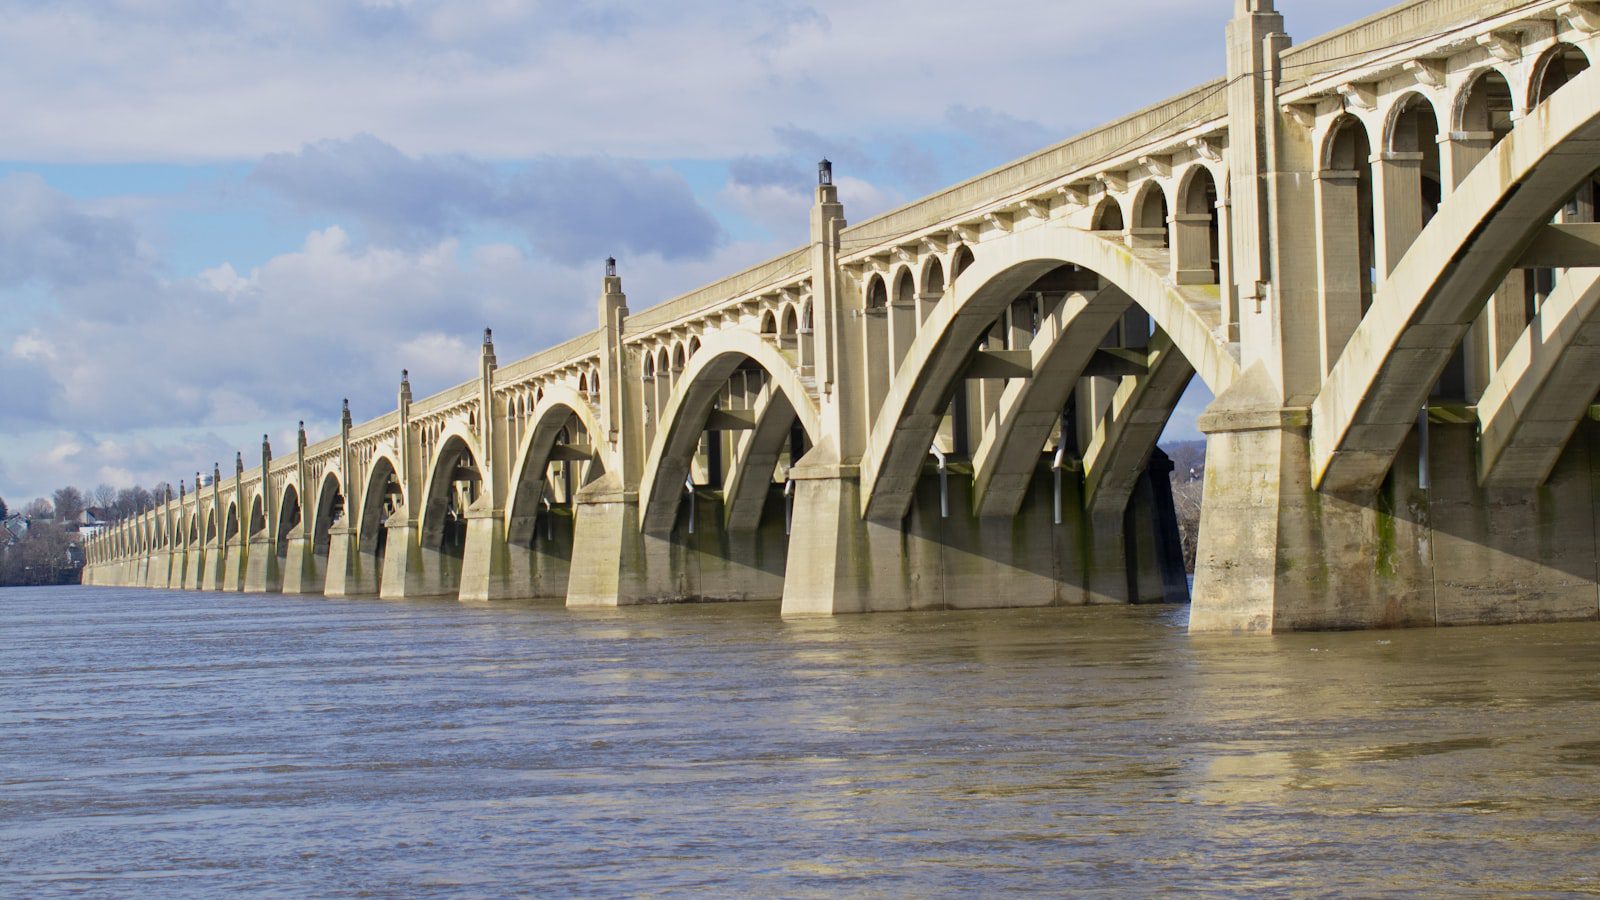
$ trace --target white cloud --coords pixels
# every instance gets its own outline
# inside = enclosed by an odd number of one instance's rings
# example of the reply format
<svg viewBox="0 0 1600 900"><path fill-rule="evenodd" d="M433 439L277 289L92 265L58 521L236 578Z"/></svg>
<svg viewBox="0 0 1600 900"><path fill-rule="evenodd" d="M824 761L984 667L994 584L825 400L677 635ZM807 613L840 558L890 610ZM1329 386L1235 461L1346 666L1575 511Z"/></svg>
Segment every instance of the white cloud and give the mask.
<svg viewBox="0 0 1600 900"><path fill-rule="evenodd" d="M106 2L55 0L50 4L9 3L0 44L0 83L11 84L0 132L9 153L29 159L243 159L359 131L381 134L412 153L466 153L519 160L549 154L657 158L725 158L777 149L771 127L788 121L829 134L864 136L914 132L940 123L950 107L983 108L1062 131L1111 117L1221 72L1226 1L1151 0L1134 15L1114 4L1044 0L995 0L981 10L964 4L924 5L913 13L891 0L817 0L811 3L619 0L600 4L442 0L379 4L338 0ZM1323 4L1286 0L1291 30L1302 38L1388 4L1383 0Z"/></svg>

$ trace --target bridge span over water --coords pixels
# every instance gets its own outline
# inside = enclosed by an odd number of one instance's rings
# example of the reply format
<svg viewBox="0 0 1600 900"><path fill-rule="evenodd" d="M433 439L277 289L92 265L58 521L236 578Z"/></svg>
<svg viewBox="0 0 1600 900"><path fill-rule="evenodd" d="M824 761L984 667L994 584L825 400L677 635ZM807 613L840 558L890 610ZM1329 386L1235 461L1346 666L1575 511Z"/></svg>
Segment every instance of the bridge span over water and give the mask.
<svg viewBox="0 0 1600 900"><path fill-rule="evenodd" d="M889 213L853 226L827 169L819 170L809 245L678 298L633 313L613 268L602 281L597 330L502 367L486 331L478 379L421 400L402 377L396 410L321 441L223 473L90 541L86 583L379 596L564 597L571 607L714 599L781 599L785 614L1182 600L1167 476L1154 444L1189 381L1198 377L1217 398L1201 418L1208 452L1192 630L1236 632L1595 618L1600 607L1600 407L1600 225L1594 225L1600 133L1600 3L1551 0L1413 0L1311 42L1292 46L1271 0L1239 0L1226 36L1227 76Z"/></svg>

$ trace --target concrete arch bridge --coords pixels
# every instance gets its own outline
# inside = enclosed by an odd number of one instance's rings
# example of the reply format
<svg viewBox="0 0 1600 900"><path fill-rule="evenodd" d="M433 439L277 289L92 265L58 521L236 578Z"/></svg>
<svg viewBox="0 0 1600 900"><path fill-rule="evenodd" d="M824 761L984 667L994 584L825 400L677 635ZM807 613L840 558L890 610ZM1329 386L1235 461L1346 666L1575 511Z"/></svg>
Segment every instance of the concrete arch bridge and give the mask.
<svg viewBox="0 0 1600 900"><path fill-rule="evenodd" d="M316 443L236 464L91 541L89 583L358 596L563 597L570 606L780 598L785 614L1175 600L1187 597L1159 436L1186 386L1198 378L1216 398L1200 421L1209 443L1192 630L1241 632L1595 618L1600 607L1600 459L1600 225L1594 224L1600 137L1600 3L1565 0L1414 0L1310 42L1292 46L1270 0L1239 0L1226 36L1227 76L884 215L850 226L829 169L819 170L809 246L634 314L613 268L603 279L595 331L502 367L486 331L478 379L419 401L402 378L395 410Z"/></svg>

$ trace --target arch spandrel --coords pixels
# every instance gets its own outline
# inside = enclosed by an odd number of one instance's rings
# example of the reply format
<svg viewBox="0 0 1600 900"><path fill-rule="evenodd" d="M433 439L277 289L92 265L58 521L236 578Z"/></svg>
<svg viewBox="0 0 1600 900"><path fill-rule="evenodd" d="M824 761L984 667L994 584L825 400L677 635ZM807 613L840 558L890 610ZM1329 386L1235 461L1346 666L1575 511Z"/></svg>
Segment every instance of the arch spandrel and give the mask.
<svg viewBox="0 0 1600 900"><path fill-rule="evenodd" d="M1373 304L1334 365L1312 408L1311 440L1313 479L1318 487L1338 491L1364 491L1378 488L1434 385L1477 312L1538 233L1580 185L1600 167L1600 70L1590 69L1529 114L1443 200L1441 208L1378 288Z"/></svg>
<svg viewBox="0 0 1600 900"><path fill-rule="evenodd" d="M1222 318L1218 286L1176 286L1167 275L1167 250L1132 250L1116 239L1061 225L1047 225L992 239L979 244L973 264L955 281L918 334L875 417L862 460L863 513L869 518L898 519L905 514L943 411L947 390L969 353L1003 307L1043 275L1063 265L1073 265L1093 273L1131 298L1164 330L1214 394L1219 395L1238 377L1239 366L1233 350L1215 334Z"/></svg>
<svg viewBox="0 0 1600 900"><path fill-rule="evenodd" d="M805 429L814 436L821 433L819 412L789 358L757 335L748 331L730 330L709 337L684 370L659 418L660 423L648 455L639 493L641 524L648 531L661 532L669 529L675 519L681 487L716 394L738 366L748 359L766 370L775 390L784 392Z"/></svg>

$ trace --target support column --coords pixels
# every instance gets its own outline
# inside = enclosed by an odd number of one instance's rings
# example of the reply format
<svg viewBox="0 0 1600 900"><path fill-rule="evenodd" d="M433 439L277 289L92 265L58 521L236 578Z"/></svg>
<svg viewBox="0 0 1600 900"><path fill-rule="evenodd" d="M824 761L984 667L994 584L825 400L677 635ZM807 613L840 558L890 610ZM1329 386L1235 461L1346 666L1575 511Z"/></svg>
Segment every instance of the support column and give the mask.
<svg viewBox="0 0 1600 900"><path fill-rule="evenodd" d="M615 607L638 604L647 600L645 561L639 524L639 505L637 489L628 490L615 472L608 474L577 491L573 501L575 513L575 534L566 605L571 608Z"/></svg>
<svg viewBox="0 0 1600 900"><path fill-rule="evenodd" d="M307 523L303 506L302 521L289 532L286 540L287 552L282 565L282 592L286 594L318 594L323 592L325 574L321 569L306 531Z"/></svg>
<svg viewBox="0 0 1600 900"><path fill-rule="evenodd" d="M324 594L329 597L368 597L377 595L379 574L375 558L358 553L356 530L342 521L330 526L327 570L324 587Z"/></svg>
<svg viewBox="0 0 1600 900"><path fill-rule="evenodd" d="M402 508L385 521L386 545L382 560L381 579L378 594L382 599L402 599L408 597L422 596L420 573L422 566L421 555L418 539L419 526L415 520L408 517Z"/></svg>
<svg viewBox="0 0 1600 900"><path fill-rule="evenodd" d="M1409 508L1412 498L1403 485L1391 486L1391 496L1341 497L1313 490L1310 472L1308 409L1284 406L1265 368L1254 366L1200 417L1200 429L1207 434L1207 465L1190 632L1194 633L1272 634L1278 632L1424 625L1433 622L1431 579L1423 567L1426 539L1415 521L1395 515L1396 507Z"/></svg>

